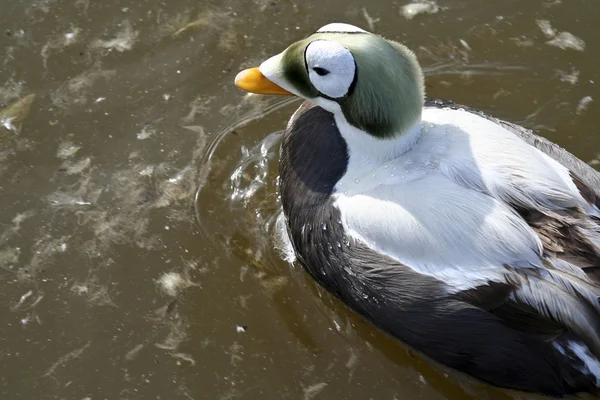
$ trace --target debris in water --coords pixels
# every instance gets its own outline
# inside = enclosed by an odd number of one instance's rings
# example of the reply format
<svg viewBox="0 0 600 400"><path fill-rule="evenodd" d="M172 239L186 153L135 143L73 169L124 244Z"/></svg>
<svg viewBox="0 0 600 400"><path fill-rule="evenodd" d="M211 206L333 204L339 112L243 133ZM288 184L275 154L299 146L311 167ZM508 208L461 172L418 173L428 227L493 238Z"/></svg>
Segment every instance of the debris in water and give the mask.
<svg viewBox="0 0 600 400"><path fill-rule="evenodd" d="M313 398L319 394L328 385L326 382L323 382L307 387L303 389L304 395L304 400L309 400Z"/></svg>
<svg viewBox="0 0 600 400"><path fill-rule="evenodd" d="M92 44L92 47L97 47L106 49L111 50L115 50L121 52L127 51L132 49L138 36L138 31L134 31L131 22L128 20L123 20L123 30L117 34L115 38L107 41L98 40Z"/></svg>
<svg viewBox="0 0 600 400"><path fill-rule="evenodd" d="M69 141L65 141L60 144L57 151L57 157L64 160L70 158L76 154L81 148L81 147L75 145L71 142Z"/></svg>
<svg viewBox="0 0 600 400"><path fill-rule="evenodd" d="M30 289L28 292L21 296L20 300L19 301L14 307L14 309L18 309L33 293L32 289L31 291Z"/></svg>
<svg viewBox="0 0 600 400"><path fill-rule="evenodd" d="M544 35L549 38L553 38L556 34L556 32L552 27L550 21L546 20L536 20L536 23Z"/></svg>
<svg viewBox="0 0 600 400"><path fill-rule="evenodd" d="M87 285L80 283L74 283L72 287L71 288L71 292L72 292L79 296L86 295L89 293L89 289Z"/></svg>
<svg viewBox="0 0 600 400"><path fill-rule="evenodd" d="M137 356L140 351L144 348L144 344L139 344L136 346L131 350L126 353L125 358L128 360L134 360Z"/></svg>
<svg viewBox="0 0 600 400"><path fill-rule="evenodd" d="M139 173L142 176L152 176L152 175L154 171L154 166L150 165L142 169Z"/></svg>
<svg viewBox="0 0 600 400"><path fill-rule="evenodd" d="M275 276L267 279L261 279L261 284L269 293L274 294L280 290L289 283L289 279L284 276Z"/></svg>
<svg viewBox="0 0 600 400"><path fill-rule="evenodd" d="M107 306L118 307L113 301L108 291L108 288L99 285L95 285L94 290L90 294L88 298L88 302L92 305L99 306Z"/></svg>
<svg viewBox="0 0 600 400"><path fill-rule="evenodd" d="M168 32L174 36L178 36L189 31L198 30L206 28L210 28L216 30L225 30L225 26L229 26L229 14L218 11L206 11L197 15L197 18L190 17L189 13L180 14L173 18L164 28Z"/></svg>
<svg viewBox="0 0 600 400"><path fill-rule="evenodd" d="M76 162L66 161L60 166L65 172L66 174L70 175L74 175L82 173L85 170L91 165L91 158L87 157Z"/></svg>
<svg viewBox="0 0 600 400"><path fill-rule="evenodd" d="M465 40L461 39L459 39L459 40L461 44L466 50L471 51L471 47L469 45Z"/></svg>
<svg viewBox="0 0 600 400"><path fill-rule="evenodd" d="M546 42L548 45L560 48L564 50L569 49L580 51L584 51L585 47L585 42L581 39L577 37L569 32L557 32L551 25L550 21L546 20L537 20L536 22L538 26L542 32L548 39L553 39Z"/></svg>
<svg viewBox="0 0 600 400"><path fill-rule="evenodd" d="M236 332L239 333L245 333L247 330L247 326L241 326L237 325L236 328Z"/></svg>
<svg viewBox="0 0 600 400"><path fill-rule="evenodd" d="M86 350L91 346L91 342L86 342L88 343L80 348L74 350L61 357L45 372L43 376L45 377L53 374L55 370L59 367L64 366L68 362L75 359L80 358L83 353Z"/></svg>
<svg viewBox="0 0 600 400"><path fill-rule="evenodd" d="M174 297L178 295L181 290L193 286L197 285L190 281L188 277L183 277L180 273L174 272L169 272L164 274L159 278L158 282L162 290L168 295Z"/></svg>
<svg viewBox="0 0 600 400"><path fill-rule="evenodd" d="M18 272L18 279L24 281L28 281L37 274L38 271L50 263L55 255L62 252L61 248L64 243L68 242L69 237L52 238L48 234L35 242L31 250L32 256L28 264L25 264Z"/></svg>
<svg viewBox="0 0 600 400"><path fill-rule="evenodd" d="M8 227L4 226L1 234L0 232L0 243L7 243L7 240L17 234L21 228L21 224L27 219L32 217L35 213L31 210L24 213L18 213L12 220L14 226ZM15 262L18 260L11 261L7 261L13 258L13 256L9 256L9 254L13 254L18 257L20 250L18 247L11 250L0 251L0 266L2 266L2 262L5 261L9 263L11 262Z"/></svg>
<svg viewBox="0 0 600 400"><path fill-rule="evenodd" d="M23 83L19 81L15 81L14 75L6 81L3 86L0 86L0 103L3 103L5 105L10 103L21 98L21 93L23 89Z"/></svg>
<svg viewBox="0 0 600 400"><path fill-rule="evenodd" d="M175 358L189 362L191 366L195 366L196 365L196 361L189 355L184 353L171 353L171 356Z"/></svg>
<svg viewBox="0 0 600 400"><path fill-rule="evenodd" d="M194 120L196 115L199 114L204 115L209 109L209 105L216 97L211 96L209 97L196 97L190 104L190 110L188 114L182 118L182 122L187 124L191 124Z"/></svg>
<svg viewBox="0 0 600 400"><path fill-rule="evenodd" d="M80 197L76 196L73 194L62 192L55 192L47 196L47 200L51 205L60 207L65 206L88 206L92 204L91 202L85 201Z"/></svg>
<svg viewBox="0 0 600 400"><path fill-rule="evenodd" d="M555 71L557 76L561 81L569 83L573 85L574 85L578 84L580 72L572 66L571 73L568 73L564 71L558 70Z"/></svg>
<svg viewBox="0 0 600 400"><path fill-rule="evenodd" d="M568 32L560 32L553 40L546 42L546 44L563 49L563 50L570 49L578 51L584 51L585 47L585 43L583 40Z"/></svg>
<svg viewBox="0 0 600 400"><path fill-rule="evenodd" d="M63 34L57 35L49 39L49 40L42 48L41 53L44 68L47 68L47 62L49 57L52 50L61 50L77 42L81 29L76 27L71 27L71 31Z"/></svg>
<svg viewBox="0 0 600 400"><path fill-rule="evenodd" d="M90 89L97 79L104 78L106 81L117 73L113 70L103 70L100 63L96 63L92 68L63 83L57 90L50 95L51 100L54 105L62 109L67 109L74 105L80 105L85 104L87 100L85 96L86 89Z"/></svg>
<svg viewBox="0 0 600 400"><path fill-rule="evenodd" d="M375 24L380 21L380 18L372 18L368 13L365 7L363 7L362 10L363 17L364 17L368 25L369 29L369 30L373 32L375 29Z"/></svg>
<svg viewBox="0 0 600 400"><path fill-rule="evenodd" d="M187 334L185 330L186 326L182 319L177 319L176 321L172 322L169 333L165 339L163 343L155 343L155 346L158 348L169 351L175 351L180 345L187 338Z"/></svg>
<svg viewBox="0 0 600 400"><path fill-rule="evenodd" d="M171 314L175 310L177 305L177 302L175 299L166 305L154 310L154 314L161 319L166 317L166 316Z"/></svg>
<svg viewBox="0 0 600 400"><path fill-rule="evenodd" d="M516 37L510 38L517 46L522 47L531 47L534 45L534 41L531 39L525 36L520 36L522 37Z"/></svg>
<svg viewBox="0 0 600 400"><path fill-rule="evenodd" d="M579 115L583 114L587 109L589 105L593 100L594 99L590 96L584 96L580 101L577 108L576 113Z"/></svg>
<svg viewBox="0 0 600 400"><path fill-rule="evenodd" d="M76 36L79 31L79 29L77 29L73 32L69 32L64 35L66 44L71 44L74 40Z"/></svg>
<svg viewBox="0 0 600 400"><path fill-rule="evenodd" d="M232 366L237 367L241 361L243 361L244 350L243 346L237 343L234 343L229 347L230 363Z"/></svg>
<svg viewBox="0 0 600 400"><path fill-rule="evenodd" d="M348 360L345 365L347 367L345 368L351 369L355 368L358 362L358 356L354 350L350 350L350 355Z"/></svg>
<svg viewBox="0 0 600 400"><path fill-rule="evenodd" d="M20 125L29 113L32 104L36 96L35 94L31 94L12 103L0 111L0 125L6 129L15 133L19 133L20 129Z"/></svg>
<svg viewBox="0 0 600 400"><path fill-rule="evenodd" d="M16 248L7 248L9 249L0 250L0 268L7 270L13 270L14 264L18 262L20 251L20 249ZM0 242L3 241L4 235L0 236Z"/></svg>
<svg viewBox="0 0 600 400"><path fill-rule="evenodd" d="M220 36L218 46L221 49L227 51L233 51L238 50L243 42L242 39L239 38L238 33L232 30L225 30Z"/></svg>
<svg viewBox="0 0 600 400"><path fill-rule="evenodd" d="M425 68L424 70L426 74L431 73L428 71L436 71L436 73L445 73L453 69L458 73L457 69L462 67L463 71L459 73L464 75L464 69L475 67L480 67L487 68L486 64L469 64L470 52L461 44L460 46L449 40L445 42L437 42L434 46L426 47L421 46L418 51L423 54L423 56L431 59L438 65L431 68L432 69ZM497 70L497 66L492 67Z"/></svg>
<svg viewBox="0 0 600 400"><path fill-rule="evenodd" d="M109 295L108 288L97 283L97 277L93 276L85 282L75 282L70 289L70 292L78 296L86 296L89 304L93 306L107 306L117 307Z"/></svg>
<svg viewBox="0 0 600 400"><path fill-rule="evenodd" d="M155 130L146 126L142 129L142 131L137 134L137 139L142 140L148 139L149 138L155 134Z"/></svg>
<svg viewBox="0 0 600 400"><path fill-rule="evenodd" d="M418 2L412 3L405 5L401 9L401 13L406 19L411 19L420 14L434 14L442 10L434 1L425 0Z"/></svg>

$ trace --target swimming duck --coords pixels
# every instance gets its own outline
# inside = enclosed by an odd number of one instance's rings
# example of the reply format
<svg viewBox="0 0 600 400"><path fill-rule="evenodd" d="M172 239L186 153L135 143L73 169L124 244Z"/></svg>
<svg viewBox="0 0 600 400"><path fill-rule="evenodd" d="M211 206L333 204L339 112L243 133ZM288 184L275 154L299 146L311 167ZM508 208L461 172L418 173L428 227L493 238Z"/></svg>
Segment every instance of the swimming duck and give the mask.
<svg viewBox="0 0 600 400"><path fill-rule="evenodd" d="M448 101L425 99L423 74L414 54L405 46L348 24L332 23L253 68L238 73L235 85L252 93L297 95L306 100L290 119L282 143L279 167L282 204L291 241L301 263L317 282L374 325L439 362L497 386L555 396L599 390L600 379L600 174L567 151L526 129Z"/></svg>

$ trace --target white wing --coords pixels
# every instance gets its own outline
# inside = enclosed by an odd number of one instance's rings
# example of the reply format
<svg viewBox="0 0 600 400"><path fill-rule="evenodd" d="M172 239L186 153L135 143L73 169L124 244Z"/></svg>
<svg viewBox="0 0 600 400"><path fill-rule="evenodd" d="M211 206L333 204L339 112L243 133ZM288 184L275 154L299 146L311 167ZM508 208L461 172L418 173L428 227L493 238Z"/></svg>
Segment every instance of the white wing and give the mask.
<svg viewBox="0 0 600 400"><path fill-rule="evenodd" d="M420 272L443 280L456 290L463 290L494 279L503 280L504 267L542 267L542 244L537 234L516 211L514 207L539 210L543 213L571 208L579 208L590 214L599 215L598 210L581 196L567 169L494 122L465 111L442 109L424 109L422 137L414 148L405 154L376 168L364 169L350 161L347 175L338 185L334 203L340 211L343 225L350 236Z"/></svg>

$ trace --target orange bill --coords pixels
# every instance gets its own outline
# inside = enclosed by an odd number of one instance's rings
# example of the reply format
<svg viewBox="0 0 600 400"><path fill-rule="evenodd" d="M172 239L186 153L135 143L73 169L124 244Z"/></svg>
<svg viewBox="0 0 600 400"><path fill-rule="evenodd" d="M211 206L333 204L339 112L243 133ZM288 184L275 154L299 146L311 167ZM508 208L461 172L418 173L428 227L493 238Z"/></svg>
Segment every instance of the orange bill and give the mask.
<svg viewBox="0 0 600 400"><path fill-rule="evenodd" d="M235 79L235 85L248 92L259 94L286 95L293 95L292 93L282 88L268 79L260 72L258 67L247 69L238 73Z"/></svg>

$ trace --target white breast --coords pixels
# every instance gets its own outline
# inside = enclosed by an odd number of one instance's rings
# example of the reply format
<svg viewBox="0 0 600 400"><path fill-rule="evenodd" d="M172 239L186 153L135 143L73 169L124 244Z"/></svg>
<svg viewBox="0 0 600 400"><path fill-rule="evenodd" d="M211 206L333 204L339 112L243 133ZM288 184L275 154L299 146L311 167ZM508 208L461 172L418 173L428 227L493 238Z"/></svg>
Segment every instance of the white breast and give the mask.
<svg viewBox="0 0 600 400"><path fill-rule="evenodd" d="M504 265L519 267L540 267L541 244L537 235L509 204L521 204L540 209L551 209L578 206L599 212L582 198L565 168L502 127L489 120L465 111L441 109L424 109L421 137L412 150L384 163L357 161L360 149L349 148L350 158L347 173L336 187L335 204L340 211L344 227L349 235L411 267L419 272L438 277L458 289L463 289L493 278L496 272L500 274Z"/></svg>

